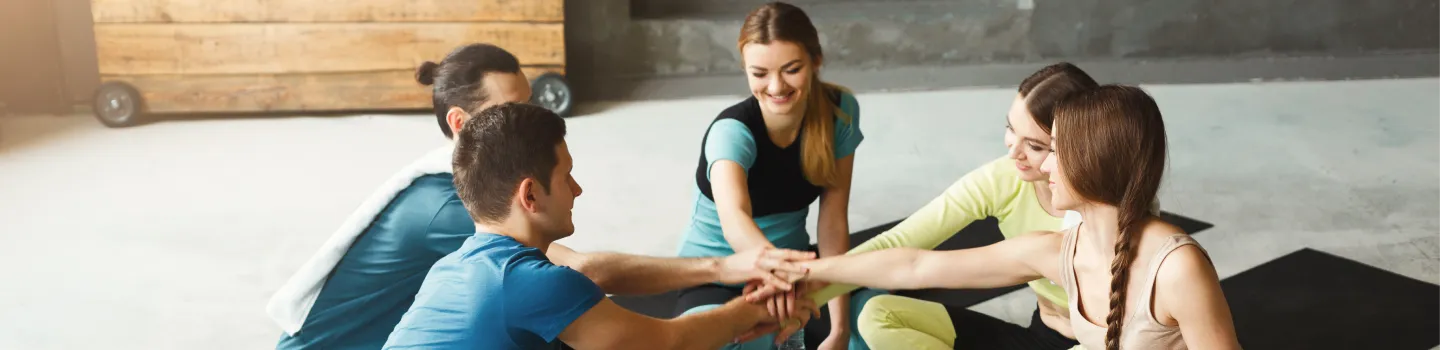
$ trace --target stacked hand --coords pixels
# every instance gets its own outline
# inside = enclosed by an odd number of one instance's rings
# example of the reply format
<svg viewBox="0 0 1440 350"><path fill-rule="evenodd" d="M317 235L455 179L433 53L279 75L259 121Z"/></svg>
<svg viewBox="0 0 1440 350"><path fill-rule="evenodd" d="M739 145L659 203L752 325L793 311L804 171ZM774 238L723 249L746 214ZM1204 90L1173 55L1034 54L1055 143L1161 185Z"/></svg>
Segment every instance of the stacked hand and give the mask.
<svg viewBox="0 0 1440 350"><path fill-rule="evenodd" d="M801 283L797 289L795 283L807 275L808 271L796 262L815 259L815 253L771 248L762 248L737 253L725 259L721 279L721 283L746 283L743 299L747 302L764 306L770 318L737 340L746 341L778 330L776 341L782 341L801 329L811 318L820 316L818 307L806 295L824 286L811 282Z"/></svg>
<svg viewBox="0 0 1440 350"><path fill-rule="evenodd" d="M783 292L793 291L794 283L804 277L808 271L797 262L815 259L815 253L766 247L739 252L723 259L719 282L727 284L735 284L760 282L755 295L755 299L768 298Z"/></svg>

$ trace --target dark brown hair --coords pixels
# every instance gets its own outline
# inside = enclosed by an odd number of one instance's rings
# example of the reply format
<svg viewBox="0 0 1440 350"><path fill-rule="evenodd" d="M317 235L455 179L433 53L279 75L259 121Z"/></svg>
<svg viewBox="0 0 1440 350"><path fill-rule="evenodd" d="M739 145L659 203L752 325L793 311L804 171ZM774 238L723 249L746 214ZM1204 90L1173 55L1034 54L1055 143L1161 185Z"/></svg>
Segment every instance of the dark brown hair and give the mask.
<svg viewBox="0 0 1440 350"><path fill-rule="evenodd" d="M1151 208L1162 180L1166 162L1167 140L1161 113L1155 101L1140 88L1131 86L1107 85L1077 95L1061 103L1055 110L1055 127L1062 131L1055 139L1057 156L1064 169L1065 178L1073 187L1077 195L1088 201L1114 206L1118 209L1119 235L1116 241L1110 270L1112 277L1109 302L1110 312L1107 318L1106 349L1117 350L1123 322L1130 266L1134 260L1136 241L1145 224L1154 217Z"/></svg>
<svg viewBox="0 0 1440 350"><path fill-rule="evenodd" d="M548 193L552 173L558 162L557 148L564 140L566 125L562 118L545 108L528 104L510 102L484 109L467 120L457 136L456 146L452 159L454 178L457 194L471 216L478 222L499 222L509 215L510 202L522 181L527 178L535 179Z"/></svg>
<svg viewBox="0 0 1440 350"><path fill-rule="evenodd" d="M850 121L849 116L844 114L836 105L839 101L831 101L830 96L845 89L837 85L827 83L820 80L818 67L823 59L818 33L808 16L798 7L782 2L770 2L750 12L742 25L737 47L743 53L744 46L751 43L765 45L780 40L801 46L810 57L812 66L810 81L802 124L803 130L801 150L802 158L802 168L807 179L816 186L827 186L835 181L836 175L834 152L834 139L835 119L838 112L843 120Z"/></svg>
<svg viewBox="0 0 1440 350"><path fill-rule="evenodd" d="M1024 100L1027 110L1035 121L1046 133L1050 133L1054 117L1053 111L1056 105L1071 95L1098 87L1096 81L1085 72L1073 64L1066 62L1060 62L1042 68L1023 80L1018 89L1019 94Z"/></svg>
<svg viewBox="0 0 1440 350"><path fill-rule="evenodd" d="M520 72L520 66L517 58L504 49L488 44L478 43L459 47L451 52L439 63L428 61L421 64L416 71L416 81L423 85L432 85L432 99L434 111L443 134L448 138L454 138L445 117L451 107L459 107L469 114L474 115L479 107L489 98L488 93L483 87L483 79L486 74L494 72L515 74Z"/></svg>

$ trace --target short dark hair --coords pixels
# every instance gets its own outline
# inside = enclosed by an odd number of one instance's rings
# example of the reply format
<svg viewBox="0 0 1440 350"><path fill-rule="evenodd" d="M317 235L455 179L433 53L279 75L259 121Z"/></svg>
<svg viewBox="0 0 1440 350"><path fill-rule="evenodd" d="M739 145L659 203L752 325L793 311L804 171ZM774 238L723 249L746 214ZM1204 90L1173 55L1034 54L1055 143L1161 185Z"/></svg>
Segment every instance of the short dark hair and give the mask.
<svg viewBox="0 0 1440 350"><path fill-rule="evenodd" d="M508 102L482 110L466 121L457 138L452 165L457 193L473 219L479 222L498 222L510 214L509 202L523 179L534 178L548 193L551 174L558 162L556 149L564 140L566 126L563 119L544 107L520 103Z"/></svg>
<svg viewBox="0 0 1440 350"><path fill-rule="evenodd" d="M427 61L421 64L416 73L416 81L424 85L432 85L432 101L439 126L446 138L454 138L446 120L446 116L451 107L459 107L471 115L489 98L483 86L483 77L488 73L520 73L520 65L516 57L507 51L491 44L478 43L459 47L451 52L439 63Z"/></svg>
<svg viewBox="0 0 1440 350"><path fill-rule="evenodd" d="M1027 111L1031 114L1032 118L1046 133L1050 133L1054 118L1054 108L1070 96L1096 88L1099 84L1084 71L1069 62L1060 62L1042 68L1023 80L1018 89L1019 94L1024 100Z"/></svg>

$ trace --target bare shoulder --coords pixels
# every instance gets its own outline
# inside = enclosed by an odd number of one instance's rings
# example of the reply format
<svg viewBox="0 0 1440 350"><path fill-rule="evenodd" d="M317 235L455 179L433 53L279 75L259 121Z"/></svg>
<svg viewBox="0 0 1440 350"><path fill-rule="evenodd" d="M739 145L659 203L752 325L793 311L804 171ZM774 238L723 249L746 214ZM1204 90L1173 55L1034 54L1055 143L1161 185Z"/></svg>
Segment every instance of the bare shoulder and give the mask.
<svg viewBox="0 0 1440 350"><path fill-rule="evenodd" d="M1197 243L1180 246L1161 258L1159 269L1156 278L1157 284L1169 281L1174 281L1178 278L1214 278L1215 273L1211 261L1203 249ZM1157 219L1146 224L1143 230L1139 252L1144 258L1155 257L1159 250L1172 240L1179 239L1176 234L1187 234L1177 226Z"/></svg>

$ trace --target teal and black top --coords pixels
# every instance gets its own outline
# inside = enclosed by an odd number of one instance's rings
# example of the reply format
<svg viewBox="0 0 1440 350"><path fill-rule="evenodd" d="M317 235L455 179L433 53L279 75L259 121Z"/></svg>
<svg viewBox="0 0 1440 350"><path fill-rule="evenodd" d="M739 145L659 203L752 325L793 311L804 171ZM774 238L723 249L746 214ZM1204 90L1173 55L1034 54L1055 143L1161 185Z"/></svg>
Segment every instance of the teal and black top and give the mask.
<svg viewBox="0 0 1440 350"><path fill-rule="evenodd" d="M687 257L727 256L735 253L723 235L710 182L710 168L719 160L731 160L742 166L746 172L752 215L757 225L769 241L779 248L806 250L811 243L805 225L810 206L824 190L810 183L803 174L801 154L804 130L800 130L799 137L787 147L780 147L770 140L757 99L753 96L724 110L710 125L702 142L702 149L695 175L697 191L691 222L682 241L678 256ZM860 110L857 101L851 93L837 91L830 98L839 106L835 124L834 157L839 159L852 155L865 137L859 127Z"/></svg>

